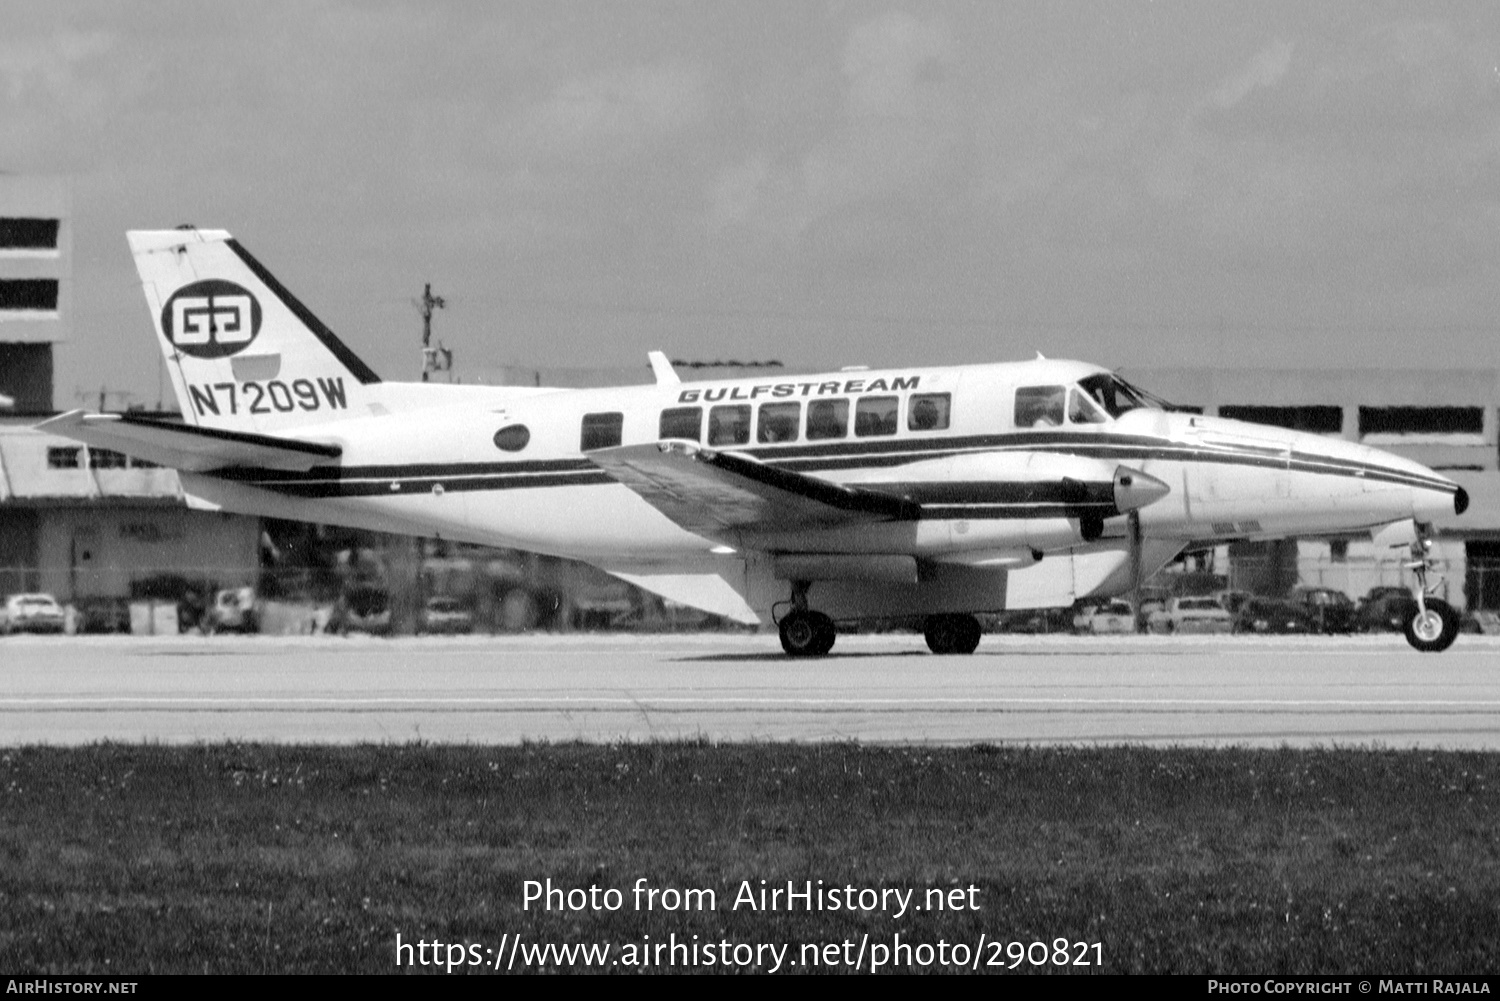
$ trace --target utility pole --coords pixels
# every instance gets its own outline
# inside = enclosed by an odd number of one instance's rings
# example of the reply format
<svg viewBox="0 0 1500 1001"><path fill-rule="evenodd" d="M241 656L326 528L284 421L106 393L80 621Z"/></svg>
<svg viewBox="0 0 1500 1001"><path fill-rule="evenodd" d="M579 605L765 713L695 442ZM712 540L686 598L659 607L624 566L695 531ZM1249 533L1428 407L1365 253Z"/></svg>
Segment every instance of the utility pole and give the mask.
<svg viewBox="0 0 1500 1001"><path fill-rule="evenodd" d="M444 350L441 345L435 349L430 347L431 337L431 322L434 309L445 308L446 304L444 298L432 296L430 283L425 283L423 296L418 305L423 322L422 347L423 351L422 378L423 383L429 381L429 373L438 367L437 355Z"/></svg>

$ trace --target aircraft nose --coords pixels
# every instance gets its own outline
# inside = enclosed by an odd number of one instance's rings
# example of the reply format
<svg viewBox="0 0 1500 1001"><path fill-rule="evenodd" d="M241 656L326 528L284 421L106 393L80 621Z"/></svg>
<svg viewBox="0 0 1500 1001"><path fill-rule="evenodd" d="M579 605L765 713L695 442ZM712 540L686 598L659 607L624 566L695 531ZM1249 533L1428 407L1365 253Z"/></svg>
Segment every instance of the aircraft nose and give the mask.
<svg viewBox="0 0 1500 1001"><path fill-rule="evenodd" d="M1136 510L1155 502L1169 493L1171 489L1165 482L1141 471L1122 465L1115 470L1113 479L1115 508L1121 513Z"/></svg>

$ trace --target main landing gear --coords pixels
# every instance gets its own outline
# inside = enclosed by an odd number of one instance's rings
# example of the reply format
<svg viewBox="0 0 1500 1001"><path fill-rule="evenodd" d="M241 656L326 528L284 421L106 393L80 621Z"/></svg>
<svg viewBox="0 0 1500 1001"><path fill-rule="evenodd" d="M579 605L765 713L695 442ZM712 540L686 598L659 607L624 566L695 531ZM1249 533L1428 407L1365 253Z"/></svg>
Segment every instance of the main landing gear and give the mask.
<svg viewBox="0 0 1500 1001"><path fill-rule="evenodd" d="M936 654L972 654L979 644L982 631L978 621L973 615L959 614L942 614L927 617L924 627L924 636L931 651Z"/></svg>
<svg viewBox="0 0 1500 1001"><path fill-rule="evenodd" d="M1415 578L1412 590L1417 606L1416 612L1405 624L1404 633L1409 644L1420 652L1440 652L1452 645L1460 630L1460 617L1452 607L1442 600L1429 596L1428 574L1433 569L1428 554L1432 543L1423 531L1411 547L1413 560L1405 566L1412 570Z"/></svg>
<svg viewBox="0 0 1500 1001"><path fill-rule="evenodd" d="M827 655L835 644L836 630L833 620L826 614L808 609L807 604L807 582L795 582L791 602L794 609L778 621L781 645L787 654L794 657L813 657Z"/></svg>

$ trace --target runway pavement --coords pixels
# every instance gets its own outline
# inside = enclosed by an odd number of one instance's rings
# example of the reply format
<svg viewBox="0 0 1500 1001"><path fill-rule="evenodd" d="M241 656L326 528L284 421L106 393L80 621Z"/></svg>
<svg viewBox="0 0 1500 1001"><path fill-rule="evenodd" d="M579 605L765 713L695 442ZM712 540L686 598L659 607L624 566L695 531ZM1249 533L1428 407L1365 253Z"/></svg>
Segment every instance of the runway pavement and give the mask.
<svg viewBox="0 0 1500 1001"><path fill-rule="evenodd" d="M1417 654L1398 636L1269 639L1230 637L987 637L972 657L933 657L916 635L842 636L832 656L819 660L787 660L772 636L528 636L395 640L319 637L12 637L0 640L0 744L78 744L98 741L455 742L711 740L1007 743L1253 745L1376 745L1500 749L1500 637L1464 636L1444 655Z"/></svg>

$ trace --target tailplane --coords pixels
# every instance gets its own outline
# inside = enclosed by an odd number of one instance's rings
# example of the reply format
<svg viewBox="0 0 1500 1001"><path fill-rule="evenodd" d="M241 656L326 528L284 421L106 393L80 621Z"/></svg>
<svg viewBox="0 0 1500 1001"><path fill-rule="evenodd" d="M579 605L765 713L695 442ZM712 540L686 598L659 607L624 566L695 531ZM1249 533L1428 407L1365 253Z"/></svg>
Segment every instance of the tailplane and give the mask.
<svg viewBox="0 0 1500 1001"><path fill-rule="evenodd" d="M131 231L128 238L184 420L191 425L238 431L271 432L367 414L372 388L381 379L225 231L184 228L165 231Z"/></svg>

